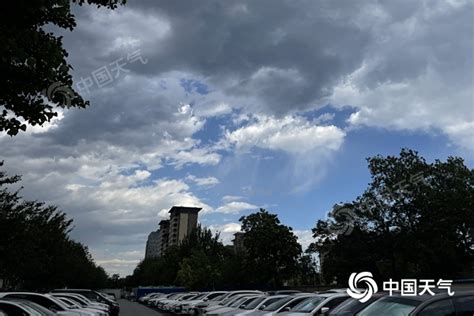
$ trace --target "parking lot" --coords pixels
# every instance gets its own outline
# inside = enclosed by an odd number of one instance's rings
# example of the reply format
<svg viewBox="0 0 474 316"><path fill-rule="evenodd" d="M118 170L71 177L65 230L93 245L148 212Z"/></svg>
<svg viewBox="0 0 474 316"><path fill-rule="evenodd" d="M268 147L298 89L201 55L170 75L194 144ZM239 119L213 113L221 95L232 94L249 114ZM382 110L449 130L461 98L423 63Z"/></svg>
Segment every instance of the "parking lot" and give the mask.
<svg viewBox="0 0 474 316"><path fill-rule="evenodd" d="M121 299L120 301L119 299L120 309L120 316L148 316L167 315L154 310L145 306L141 304L127 300Z"/></svg>

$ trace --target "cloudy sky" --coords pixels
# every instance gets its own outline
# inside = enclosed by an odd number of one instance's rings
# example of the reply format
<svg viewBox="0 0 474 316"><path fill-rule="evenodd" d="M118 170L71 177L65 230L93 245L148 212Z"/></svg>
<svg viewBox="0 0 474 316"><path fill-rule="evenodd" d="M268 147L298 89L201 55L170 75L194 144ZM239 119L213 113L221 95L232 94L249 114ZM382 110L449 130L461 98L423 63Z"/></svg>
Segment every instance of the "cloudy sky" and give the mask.
<svg viewBox="0 0 474 316"><path fill-rule="evenodd" d="M130 1L114 11L92 7L74 8L78 26L73 32L60 31L72 65L76 88L92 103L87 110L66 110L53 122L42 127L34 127L17 137L0 136L0 156L9 172L23 175L24 197L56 203L74 219L73 237L88 245L96 260L110 273L129 274L143 256L147 236L173 205L201 206L200 223L222 232L224 242L229 242L232 233L239 230L238 218L262 207L278 214L282 222L294 228L304 245L311 241L310 231L317 219L324 218L334 203L352 200L363 191L369 181L365 158L378 154L397 154L402 146L416 149L429 160L455 155L463 156L470 167L474 165L473 26L473 1L318 1L312 0L206 1Z"/></svg>

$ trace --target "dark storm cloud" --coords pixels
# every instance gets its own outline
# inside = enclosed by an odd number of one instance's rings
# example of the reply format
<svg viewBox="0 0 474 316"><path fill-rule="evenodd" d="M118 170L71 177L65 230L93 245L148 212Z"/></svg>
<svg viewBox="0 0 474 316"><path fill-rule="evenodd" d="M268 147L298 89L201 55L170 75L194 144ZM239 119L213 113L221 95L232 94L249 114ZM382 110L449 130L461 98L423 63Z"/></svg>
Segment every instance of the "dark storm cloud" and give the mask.
<svg viewBox="0 0 474 316"><path fill-rule="evenodd" d="M90 245L95 255L112 268L115 258L124 259L122 272L130 272L136 262L130 263L126 253L132 253L135 259L142 255L146 233L155 228L159 212L175 203L195 205L203 204L183 179L161 179L146 186L141 183L149 178L147 172L169 165L178 169L193 163L206 166L219 164L222 153L211 146L206 147L197 134L212 116L232 113L245 118L236 125L226 120L220 122L228 135L233 135L233 148L224 134L214 135L229 153L251 141L249 145L286 152L296 151L317 138L318 124L295 112L317 109L329 103L335 107L351 106L355 112L349 123L400 129L440 129L456 143L472 149L473 112L472 103L472 29L473 3L469 1L348 1L283 0L229 1L216 0L182 1L130 0L126 5L113 11L87 6L74 8L78 27L72 32L54 30L63 37L76 83L120 59L127 60L128 54L137 50L147 62L126 63L127 71L102 88L95 86L84 96L92 102L86 110L65 110L60 120L39 131L29 128L26 134L11 138L0 135L1 156L11 174L24 174L25 198L44 200L58 205L75 219L74 236ZM335 132L318 134L322 144L335 144L332 137L342 146L346 132L335 126L321 130ZM181 85L181 79L192 79L207 86L208 94L186 91ZM316 154L310 159L319 162ZM125 251L122 258L117 249ZM303 159L294 159L295 165Z"/></svg>

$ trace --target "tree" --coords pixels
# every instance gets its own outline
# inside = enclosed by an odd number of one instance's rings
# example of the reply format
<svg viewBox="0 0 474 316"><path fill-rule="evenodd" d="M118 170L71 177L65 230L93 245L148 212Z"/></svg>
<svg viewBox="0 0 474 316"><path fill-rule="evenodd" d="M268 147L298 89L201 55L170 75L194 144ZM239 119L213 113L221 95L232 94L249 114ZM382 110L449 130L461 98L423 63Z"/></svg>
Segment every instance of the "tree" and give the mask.
<svg viewBox="0 0 474 316"><path fill-rule="evenodd" d="M246 269L252 281L259 285L265 286L276 287L281 286L283 282L292 278L298 272L298 259L302 250L291 228L281 224L276 214L271 214L263 209L257 212L240 218L244 235L244 243L246 250Z"/></svg>
<svg viewBox="0 0 474 316"><path fill-rule="evenodd" d="M33 125L42 124L49 121L57 115L58 107L85 107L89 104L72 88L72 76L68 73L72 66L67 63L66 58L68 54L62 45L62 38L44 30L44 25L53 25L65 29L73 30L76 25L75 18L71 11L70 0L32 0L30 1L2 1L0 5L0 53L1 57L0 62L0 109L3 108L0 114L0 131L5 131L10 135L15 135L21 130L26 130L26 123ZM125 0L72 0L72 3L81 5L87 3L114 9L117 5L125 3Z"/></svg>
<svg viewBox="0 0 474 316"><path fill-rule="evenodd" d="M355 218L353 234L335 236L331 229L331 221L319 221L313 231L317 242L312 245L312 249L318 251L323 258L323 272L327 281L335 277L347 279L348 273L364 270L372 271L380 279L399 278L456 278L471 275L474 258L473 230L474 226L474 171L465 166L463 159L456 157L449 157L446 162L437 160L433 163L427 163L417 152L404 148L398 156L377 156L367 159L372 180L364 193L346 207L350 206ZM333 218L336 223L343 225L344 218Z"/></svg>
<svg viewBox="0 0 474 316"><path fill-rule="evenodd" d="M177 283L182 285L189 289L197 290L202 289L214 289L215 283L219 273L216 267L216 263L212 257L207 256L203 250L193 250L191 256L183 259L180 264L180 268L177 274Z"/></svg>
<svg viewBox="0 0 474 316"><path fill-rule="evenodd" d="M85 246L70 239L68 235L70 231L72 222L66 215L55 207L40 202L23 200L19 195L19 191L11 193L6 186L20 181L19 176L9 177L0 169L0 278L4 280L4 287L34 290L47 290L52 288L68 286L98 288L106 285L107 275L103 269L95 265L90 254Z"/></svg>

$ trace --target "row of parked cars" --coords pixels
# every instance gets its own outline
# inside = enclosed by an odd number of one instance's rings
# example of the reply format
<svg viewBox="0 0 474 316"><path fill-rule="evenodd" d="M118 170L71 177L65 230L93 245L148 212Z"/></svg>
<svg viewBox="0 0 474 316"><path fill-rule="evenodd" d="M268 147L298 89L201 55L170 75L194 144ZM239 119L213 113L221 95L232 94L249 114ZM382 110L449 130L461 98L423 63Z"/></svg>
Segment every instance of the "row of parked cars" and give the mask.
<svg viewBox="0 0 474 316"><path fill-rule="evenodd" d="M446 293L430 294L409 297L398 294L387 295L387 293L380 292L373 295L367 302L363 303L350 297L345 289L336 289L317 293L305 293L294 291L285 291L263 292L250 290L246 291L215 291L201 293L197 292L175 293L171 294L153 293L139 298L138 302L145 304L162 312L178 315L211 316L320 316L409 316L474 316L474 291L466 291L458 292L451 296Z"/></svg>
<svg viewBox="0 0 474 316"><path fill-rule="evenodd" d="M47 293L21 292L0 292L0 316L53 316L57 315L70 316L118 316L119 312L119 306L114 297L105 293L95 291L86 289L60 289Z"/></svg>

